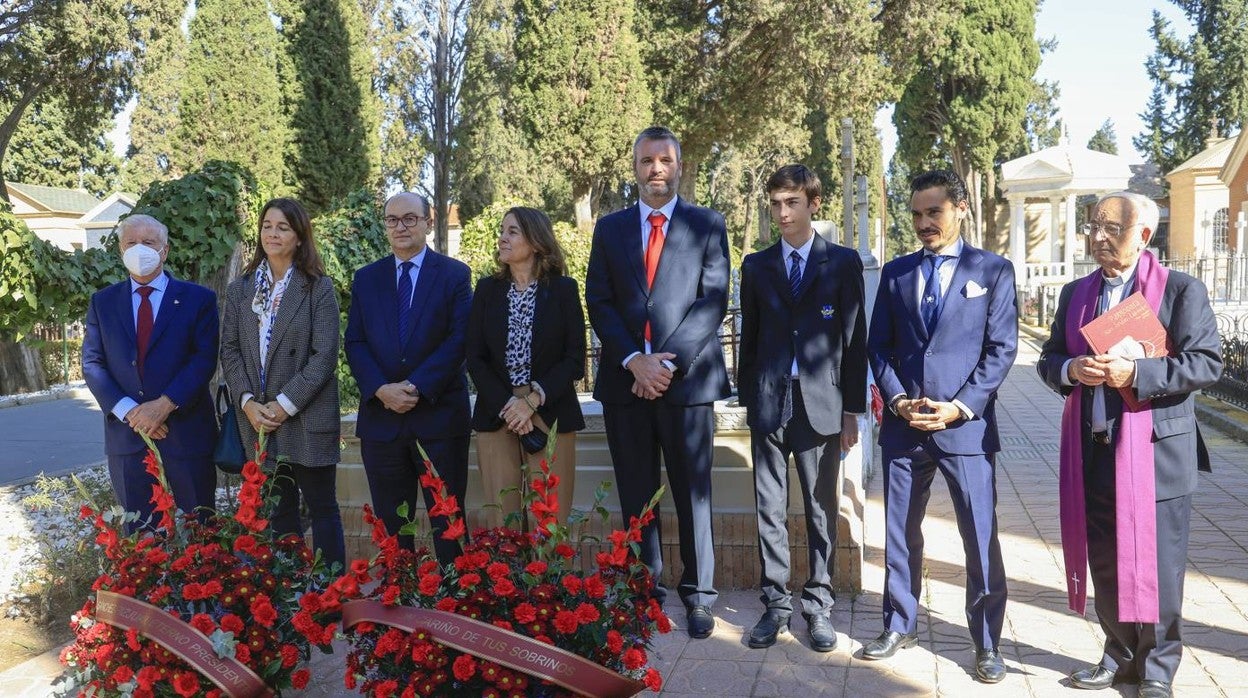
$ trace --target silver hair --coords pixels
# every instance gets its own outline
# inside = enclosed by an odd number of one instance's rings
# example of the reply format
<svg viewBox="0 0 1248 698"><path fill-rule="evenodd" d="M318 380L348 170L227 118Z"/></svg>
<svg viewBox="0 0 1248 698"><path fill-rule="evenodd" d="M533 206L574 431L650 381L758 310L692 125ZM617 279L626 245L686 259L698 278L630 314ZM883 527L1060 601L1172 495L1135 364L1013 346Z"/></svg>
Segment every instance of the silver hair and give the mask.
<svg viewBox="0 0 1248 698"><path fill-rule="evenodd" d="M134 214L128 216L119 223L117 227L117 232L119 239L130 227L141 226L149 226L156 230L159 234L163 244L168 245L168 230L167 226L157 219L152 216L145 214Z"/></svg>
<svg viewBox="0 0 1248 698"><path fill-rule="evenodd" d="M1160 215L1157 204L1151 199L1136 192L1120 191L1105 195L1098 200L1098 205L1105 200L1113 198L1119 198L1129 202L1135 215L1135 223L1148 229L1151 233L1156 233Z"/></svg>

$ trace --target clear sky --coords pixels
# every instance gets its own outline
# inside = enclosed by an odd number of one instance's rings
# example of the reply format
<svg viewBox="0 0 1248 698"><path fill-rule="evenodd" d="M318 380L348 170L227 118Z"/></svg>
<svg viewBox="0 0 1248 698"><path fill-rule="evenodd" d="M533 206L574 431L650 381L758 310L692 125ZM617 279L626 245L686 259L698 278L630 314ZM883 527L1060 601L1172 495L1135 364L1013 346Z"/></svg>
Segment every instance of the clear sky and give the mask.
<svg viewBox="0 0 1248 698"><path fill-rule="evenodd" d="M1060 86L1059 116L1068 129L1072 144L1084 145L1107 117L1112 120L1118 143L1119 153L1134 160L1144 160L1131 144L1132 138L1144 129L1139 114L1143 111L1152 88L1143 64L1155 47L1149 35L1153 9L1160 10L1183 37L1190 33L1190 26L1175 6L1162 0L1044 0L1037 18L1037 37L1058 39L1056 48L1044 56L1037 74L1038 79L1056 81ZM876 122L883 135L886 165L894 149L896 139L890 109L881 112Z"/></svg>

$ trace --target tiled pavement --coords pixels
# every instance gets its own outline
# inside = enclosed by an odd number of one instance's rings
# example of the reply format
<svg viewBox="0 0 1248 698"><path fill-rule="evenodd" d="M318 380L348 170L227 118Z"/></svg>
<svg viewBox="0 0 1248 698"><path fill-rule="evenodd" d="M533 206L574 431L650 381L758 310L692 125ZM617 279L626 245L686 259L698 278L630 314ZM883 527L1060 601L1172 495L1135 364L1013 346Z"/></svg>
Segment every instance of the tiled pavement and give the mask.
<svg viewBox="0 0 1248 698"><path fill-rule="evenodd" d="M990 687L973 681L973 652L964 617L963 556L947 491L936 480L924 529L927 560L920 623L920 645L881 663L860 660L861 644L880 632L880 596L883 580L883 513L878 476L869 487L864 592L855 599L843 599L832 615L841 642L836 651L825 655L811 651L803 622L795 616L794 631L769 650L750 650L742 640L761 611L755 592L727 592L717 605L718 627L708 640L690 640L680 629L660 638L653 654L667 681L662 696L847 697L938 696L942 698L1088 696L1066 684L1065 674L1099 656L1101 636L1092 611L1083 619L1066 609L1057 517L1057 431L1062 402L1036 378L1036 346L1023 341L1018 361L1003 389L998 411L1005 448L998 461L998 515L1010 593L1002 650L1009 672L1003 683ZM1195 698L1248 696L1248 445L1205 429L1215 473L1203 476L1195 499L1186 590L1185 656L1176 680L1175 695ZM0 675L0 696L45 696L48 676L57 669L47 655ZM317 686L303 695L340 695L340 653L316 661ZM678 629L685 623L679 602L667 604ZM1136 688L1125 685L1099 694L1134 697Z"/></svg>

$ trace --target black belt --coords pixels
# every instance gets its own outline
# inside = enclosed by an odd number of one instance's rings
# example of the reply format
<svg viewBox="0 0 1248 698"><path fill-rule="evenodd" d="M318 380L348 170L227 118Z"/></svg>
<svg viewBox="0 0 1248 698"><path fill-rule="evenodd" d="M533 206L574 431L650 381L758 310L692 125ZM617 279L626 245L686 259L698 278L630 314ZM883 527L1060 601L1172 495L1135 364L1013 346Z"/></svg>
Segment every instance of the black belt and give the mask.
<svg viewBox="0 0 1248 698"><path fill-rule="evenodd" d="M1102 432L1093 432L1091 436L1093 443L1098 445L1107 446L1111 444L1111 437L1109 431L1104 431Z"/></svg>

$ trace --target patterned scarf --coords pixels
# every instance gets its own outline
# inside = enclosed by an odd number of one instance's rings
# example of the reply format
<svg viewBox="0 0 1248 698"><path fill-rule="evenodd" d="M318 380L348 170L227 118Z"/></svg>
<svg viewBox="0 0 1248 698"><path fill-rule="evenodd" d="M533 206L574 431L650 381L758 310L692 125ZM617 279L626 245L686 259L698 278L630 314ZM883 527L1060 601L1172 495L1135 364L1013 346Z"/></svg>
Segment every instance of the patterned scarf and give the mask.
<svg viewBox="0 0 1248 698"><path fill-rule="evenodd" d="M294 265L290 266L281 280L274 284L271 271L267 259L263 259L256 270L254 280L256 290L250 307L257 316L260 348L261 383L264 391L265 377L264 370L267 365L267 357L272 331L282 298L292 275Z"/></svg>

